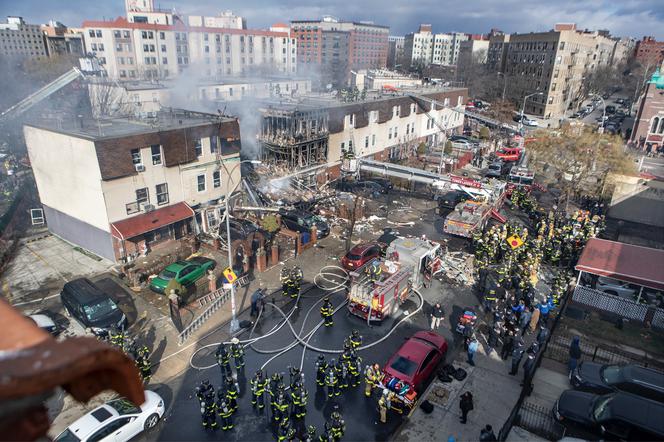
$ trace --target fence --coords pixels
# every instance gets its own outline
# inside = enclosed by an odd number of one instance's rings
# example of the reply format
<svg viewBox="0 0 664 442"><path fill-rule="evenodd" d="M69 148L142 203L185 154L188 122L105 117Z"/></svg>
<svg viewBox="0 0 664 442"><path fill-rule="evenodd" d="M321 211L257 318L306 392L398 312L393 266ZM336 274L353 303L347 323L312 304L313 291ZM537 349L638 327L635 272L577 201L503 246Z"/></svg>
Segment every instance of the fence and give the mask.
<svg viewBox="0 0 664 442"><path fill-rule="evenodd" d="M577 286L572 297L573 302L598 311L641 322L642 323L650 322L651 326L660 329L664 329L664 310L650 305L639 303L633 300L620 297L587 287L581 286Z"/></svg>
<svg viewBox="0 0 664 442"><path fill-rule="evenodd" d="M178 337L178 345L182 345L187 339L191 337L194 332L199 328L230 298L230 290L221 288L207 296L215 297L214 301L210 305L206 310L205 310L186 327L181 332Z"/></svg>
<svg viewBox="0 0 664 442"><path fill-rule="evenodd" d="M528 402L523 402L516 416L514 424L529 431L530 432L548 440L559 440L563 438L565 434L565 427L558 422L553 418L551 409L547 409L539 405Z"/></svg>

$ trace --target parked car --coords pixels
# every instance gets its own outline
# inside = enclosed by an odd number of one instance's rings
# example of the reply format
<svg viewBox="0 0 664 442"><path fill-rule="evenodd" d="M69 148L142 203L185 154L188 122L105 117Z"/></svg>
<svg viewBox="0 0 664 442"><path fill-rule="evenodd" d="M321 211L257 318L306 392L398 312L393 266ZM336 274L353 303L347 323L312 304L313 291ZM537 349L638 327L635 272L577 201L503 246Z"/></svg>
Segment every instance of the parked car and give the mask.
<svg viewBox="0 0 664 442"><path fill-rule="evenodd" d="M555 404L553 411L554 417L564 425L576 429L593 434L603 439L636 440L664 440L664 404L634 395L620 392L607 395L595 395L591 393L572 390L568 390L563 393Z"/></svg>
<svg viewBox="0 0 664 442"><path fill-rule="evenodd" d="M597 280L595 288L608 294L618 296L629 299L632 299L637 292L638 294L638 287L629 283L608 277L600 276Z"/></svg>
<svg viewBox="0 0 664 442"><path fill-rule="evenodd" d="M522 120L522 116L519 114L515 115L514 115L512 119L513 119L514 122L520 122Z"/></svg>
<svg viewBox="0 0 664 442"><path fill-rule="evenodd" d="M615 113L616 109L616 107L612 105L608 105L610 106L606 106L605 110L606 114L611 114Z"/></svg>
<svg viewBox="0 0 664 442"><path fill-rule="evenodd" d="M453 190L443 194L436 197L438 203L439 215L445 215L448 210L452 210L460 203L468 199L468 195L464 192Z"/></svg>
<svg viewBox="0 0 664 442"><path fill-rule="evenodd" d="M495 161L488 165L488 169L485 175L487 177L499 178L504 176L508 174L513 164L500 160L502 161Z"/></svg>
<svg viewBox="0 0 664 442"><path fill-rule="evenodd" d="M229 221L231 240L244 239L255 233L260 233L267 239L269 239L271 235L265 230L261 228L250 220L238 218L230 218ZM219 226L220 235L225 238L227 233L225 222Z"/></svg>
<svg viewBox="0 0 664 442"><path fill-rule="evenodd" d="M471 137L470 136L462 135L453 135L449 137L448 140L452 142L461 140L470 141Z"/></svg>
<svg viewBox="0 0 664 442"><path fill-rule="evenodd" d="M193 259L189 261L178 261L169 265L160 272L157 277L153 278L150 282L149 287L153 291L164 295L170 280L174 279L183 286L191 285L206 274L208 270L212 270L216 264L214 260L208 259L197 261Z"/></svg>
<svg viewBox="0 0 664 442"><path fill-rule="evenodd" d="M613 101L617 104L623 105L625 103L625 99L621 98L618 98Z"/></svg>
<svg viewBox="0 0 664 442"><path fill-rule="evenodd" d="M383 370L387 374L395 377L411 385L419 394L423 389L428 381L438 365L443 359L447 351L448 345L444 337L430 331L419 331L409 338L402 345L389 359Z"/></svg>
<svg viewBox="0 0 664 442"><path fill-rule="evenodd" d="M526 116L525 115L521 121L524 125L532 127L538 127L539 125L539 123L537 121Z"/></svg>
<svg viewBox="0 0 664 442"><path fill-rule="evenodd" d="M479 145L467 139L458 139L454 141L452 141L452 147L454 148L468 150L472 150Z"/></svg>
<svg viewBox="0 0 664 442"><path fill-rule="evenodd" d="M145 391L145 401L139 408L124 398L112 400L88 413L77 420L53 440L55 442L120 442L129 441L137 435L154 427L164 415L165 408L163 399L156 393L152 391Z"/></svg>
<svg viewBox="0 0 664 442"><path fill-rule="evenodd" d="M58 325L52 317L45 313L41 313L37 314L29 315L27 317L33 321L38 327L54 336L58 336L62 332L62 328Z"/></svg>
<svg viewBox="0 0 664 442"><path fill-rule="evenodd" d="M60 295L61 301L67 315L73 318L77 321L87 330L98 336L106 336L111 329L115 328L124 329L128 325L126 316L109 295L104 292L95 285L88 278L80 278L68 282L64 285Z"/></svg>
<svg viewBox="0 0 664 442"><path fill-rule="evenodd" d="M354 270L362 266L369 261L370 261L383 255L386 245L376 242L358 244L342 257L341 261L342 267L348 270Z"/></svg>
<svg viewBox="0 0 664 442"><path fill-rule="evenodd" d="M392 190L393 190L394 185L393 184L390 180L386 178L373 177L369 177L365 180L370 181L376 183L383 187L384 191L383 193L388 193Z"/></svg>
<svg viewBox="0 0 664 442"><path fill-rule="evenodd" d="M315 226L317 229L317 238L323 238L329 235L330 231L329 226L322 218L309 212L300 210L282 210L280 211L282 222L288 229L302 233L311 231L311 228Z"/></svg>
<svg viewBox="0 0 664 442"><path fill-rule="evenodd" d="M607 394L620 391L664 403L664 373L656 370L635 365L608 365L589 362L582 362L574 371L571 378L571 383L576 390L597 394Z"/></svg>
<svg viewBox="0 0 664 442"><path fill-rule="evenodd" d="M501 149L496 152L496 157L500 159L505 162L516 162L520 160L523 152L521 148L515 147L506 147Z"/></svg>

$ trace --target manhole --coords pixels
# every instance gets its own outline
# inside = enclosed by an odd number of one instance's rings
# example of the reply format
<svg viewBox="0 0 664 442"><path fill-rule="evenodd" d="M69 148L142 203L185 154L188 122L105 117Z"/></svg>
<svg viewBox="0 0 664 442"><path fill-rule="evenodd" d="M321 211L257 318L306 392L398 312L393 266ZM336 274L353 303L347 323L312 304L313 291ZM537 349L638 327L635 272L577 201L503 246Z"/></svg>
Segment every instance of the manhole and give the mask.
<svg viewBox="0 0 664 442"><path fill-rule="evenodd" d="M442 407L446 405L450 395L450 391L443 386L444 385L436 384L431 388L426 398L430 402Z"/></svg>

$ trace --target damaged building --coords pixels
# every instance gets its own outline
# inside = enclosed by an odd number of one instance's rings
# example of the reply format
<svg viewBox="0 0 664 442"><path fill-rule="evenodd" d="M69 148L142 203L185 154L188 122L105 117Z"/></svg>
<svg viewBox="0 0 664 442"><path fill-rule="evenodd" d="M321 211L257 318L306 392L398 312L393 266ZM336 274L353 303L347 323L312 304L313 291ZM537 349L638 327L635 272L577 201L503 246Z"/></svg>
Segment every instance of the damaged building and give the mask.
<svg viewBox="0 0 664 442"><path fill-rule="evenodd" d="M126 262L170 240L177 240L194 233L213 231L220 222L218 206L231 185L239 182L240 133L238 119L181 110L171 109L156 112L149 118L124 118L90 119L66 117L39 120L23 127L30 159L49 230L57 236L114 262Z"/></svg>

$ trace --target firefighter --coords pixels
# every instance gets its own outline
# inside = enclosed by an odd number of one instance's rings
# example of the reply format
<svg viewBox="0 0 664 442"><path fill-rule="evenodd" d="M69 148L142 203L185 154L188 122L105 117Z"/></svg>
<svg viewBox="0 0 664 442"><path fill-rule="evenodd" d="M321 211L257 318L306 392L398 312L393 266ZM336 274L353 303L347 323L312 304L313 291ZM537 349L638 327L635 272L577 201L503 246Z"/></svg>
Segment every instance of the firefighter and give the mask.
<svg viewBox="0 0 664 442"><path fill-rule="evenodd" d="M296 385L304 385L304 375L302 371L301 371L299 367L289 367L290 382L289 384L291 389L294 389Z"/></svg>
<svg viewBox="0 0 664 442"><path fill-rule="evenodd" d="M275 398L275 406L273 414L273 418L275 422L279 422L283 419L288 419L289 399L285 392L283 388L280 388Z"/></svg>
<svg viewBox="0 0 664 442"><path fill-rule="evenodd" d="M332 359L329 364L327 369L326 376L326 385L328 388L328 398L332 398L334 396L340 396L339 386L338 385L339 381L337 371L335 367L336 363L334 359Z"/></svg>
<svg viewBox="0 0 664 442"><path fill-rule="evenodd" d="M306 408L308 400L308 393L303 386L298 385L295 389L291 391L292 415L300 419L305 417L306 413Z"/></svg>
<svg viewBox="0 0 664 442"><path fill-rule="evenodd" d="M373 366L367 365L365 369L365 380L366 384L365 389L365 396L370 398L373 389L382 379L382 374L380 368L378 364L374 364Z"/></svg>
<svg viewBox="0 0 664 442"><path fill-rule="evenodd" d="M331 422L326 421L324 425L324 429L322 434L321 434L319 438L319 442L333 442L334 440L332 433L332 427L330 423Z"/></svg>
<svg viewBox="0 0 664 442"><path fill-rule="evenodd" d="M244 349L239 340L235 337L231 339L230 351L233 358L234 358L236 370L240 370L245 364L244 359Z"/></svg>
<svg viewBox="0 0 664 442"><path fill-rule="evenodd" d="M387 390L384 390L378 402L378 406L380 414L380 422L382 423L386 423L387 419L388 403L388 394Z"/></svg>
<svg viewBox="0 0 664 442"><path fill-rule="evenodd" d="M233 425L231 417L233 410L224 396L221 396L217 402L216 406L219 416L221 420L222 428L225 431L232 429L234 425Z"/></svg>
<svg viewBox="0 0 664 442"><path fill-rule="evenodd" d="M287 439L290 428L290 423L288 418L287 417L281 421L278 428L277 437L278 442L282 442L286 440Z"/></svg>
<svg viewBox="0 0 664 442"><path fill-rule="evenodd" d="M208 390L203 399L201 406L202 424L205 429L213 429L213 430L217 428L216 415L216 404L214 398L214 392Z"/></svg>
<svg viewBox="0 0 664 442"><path fill-rule="evenodd" d="M267 382L263 376L262 370L259 369L254 376L250 382L252 395L252 399L251 402L253 406L257 406L260 411L264 408L264 395L265 389Z"/></svg>
<svg viewBox="0 0 664 442"><path fill-rule="evenodd" d="M323 387L325 384L325 379L326 371L328 366L327 362L322 354L319 354L316 363L316 382L318 386Z"/></svg>
<svg viewBox="0 0 664 442"><path fill-rule="evenodd" d="M340 358L342 361L347 362L351 359L353 352L349 339L347 338L344 343L343 347L343 351Z"/></svg>
<svg viewBox="0 0 664 442"><path fill-rule="evenodd" d="M291 271L287 267L283 267L281 270L280 275L280 281L282 284L282 294L283 296L287 296L289 295L291 280L291 275L290 277Z"/></svg>
<svg viewBox="0 0 664 442"><path fill-rule="evenodd" d="M307 428L306 438L305 436L304 442L316 442L319 440L316 436L316 427L310 424Z"/></svg>
<svg viewBox="0 0 664 442"><path fill-rule="evenodd" d="M320 311L321 315L324 320L325 327L333 326L333 313L334 309L329 299L329 297L325 297L323 301L323 305L321 306Z"/></svg>
<svg viewBox="0 0 664 442"><path fill-rule="evenodd" d="M345 421L341 415L338 411L334 411L331 415L331 431L334 441L339 441L343 436L345 432Z"/></svg>
<svg viewBox="0 0 664 442"><path fill-rule="evenodd" d="M290 291L289 293L291 298L297 298L300 293L301 285L303 278L303 273L300 267L294 266L290 272L290 278L291 282L290 287Z"/></svg>
<svg viewBox="0 0 664 442"><path fill-rule="evenodd" d="M358 356L353 353L351 358L348 363L348 368L351 380L350 379L350 384L352 387L356 387L360 385L360 375L361 365L362 359Z"/></svg>
<svg viewBox="0 0 664 442"><path fill-rule="evenodd" d="M225 385L225 398L227 399L228 403L231 408L233 412L237 410L238 406L237 399L239 393L239 389L237 384L231 376L226 376Z"/></svg>
<svg viewBox="0 0 664 442"><path fill-rule="evenodd" d="M220 343L215 353L217 361L221 371L222 377L223 379L227 375L232 375L232 371L230 363L230 356L228 352L224 343Z"/></svg>
<svg viewBox="0 0 664 442"><path fill-rule="evenodd" d="M271 405L273 405L275 397L279 389L279 388L283 388L283 374L275 372L270 379L268 391L271 397Z"/></svg>
<svg viewBox="0 0 664 442"><path fill-rule="evenodd" d="M335 368L336 374L337 372L338 384L340 389L346 389L348 386L348 369L345 361L339 359L336 363Z"/></svg>
<svg viewBox="0 0 664 442"><path fill-rule="evenodd" d="M144 383L149 383L152 374L151 365L146 352L140 351L137 356L136 361L137 366L140 372L141 377Z"/></svg>
<svg viewBox="0 0 664 442"><path fill-rule="evenodd" d="M368 266L367 266L365 271L367 274L371 283L374 283L381 278L380 277L382 270L379 260L376 259L372 261L372 263Z"/></svg>
<svg viewBox="0 0 664 442"><path fill-rule="evenodd" d="M356 350L361 346L362 342L362 337L357 329L353 329L351 336L349 338L352 350Z"/></svg>
<svg viewBox="0 0 664 442"><path fill-rule="evenodd" d="M487 312L492 312L494 308L495 304L497 300L497 289L502 285L498 282L495 287L492 286L489 290L484 299L484 307Z"/></svg>

